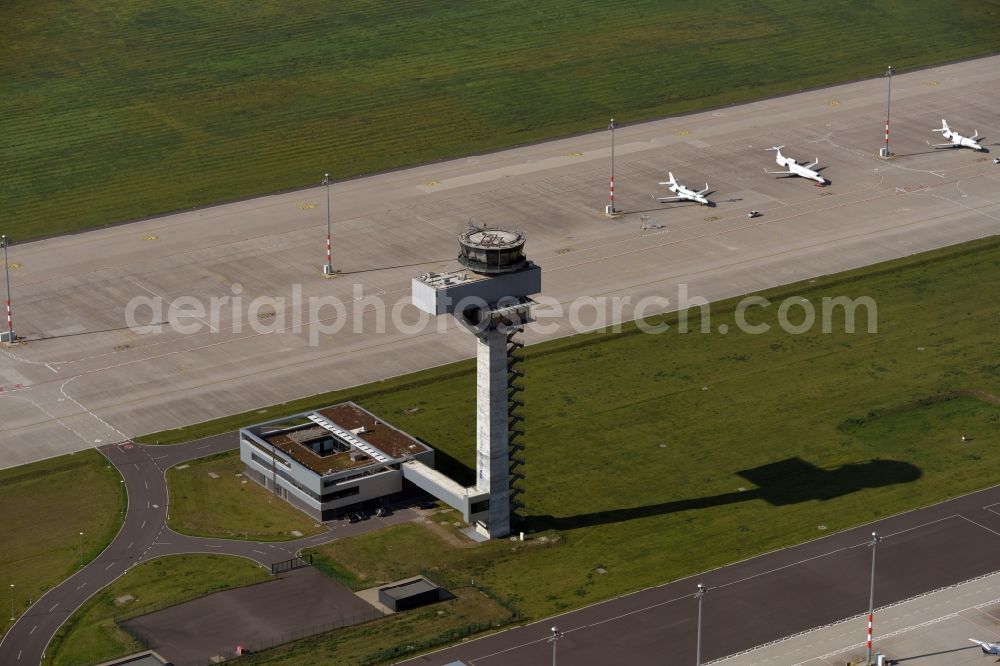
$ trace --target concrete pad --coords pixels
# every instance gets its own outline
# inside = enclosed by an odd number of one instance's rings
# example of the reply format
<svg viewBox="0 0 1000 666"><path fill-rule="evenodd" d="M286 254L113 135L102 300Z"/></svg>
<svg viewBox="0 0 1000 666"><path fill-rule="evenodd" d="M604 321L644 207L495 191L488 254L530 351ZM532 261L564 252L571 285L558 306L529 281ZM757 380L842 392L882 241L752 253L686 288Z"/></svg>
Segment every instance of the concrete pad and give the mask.
<svg viewBox="0 0 1000 666"><path fill-rule="evenodd" d="M324 278L326 214L323 188L277 195L17 246L10 259L22 265L12 276L14 322L28 343L5 349L0 361L0 468L452 362L473 355L473 339L446 317L418 330L416 309L405 304L410 278L422 271L455 268L456 235L472 221L520 228L528 234L527 254L543 268L543 294L566 306L580 296L631 298L611 319L631 319L641 298L669 298L646 312L675 308L681 283L692 296L719 299L995 234L1000 220L1000 169L985 156L966 150L934 151L925 144L943 116L958 130L979 129L986 137L1000 137L1000 58L994 57L893 77L893 160L881 160L885 83L877 79L617 129L616 196L623 215L613 221L604 216L609 152L603 132L353 180L332 187L334 262L342 276ZM778 144L799 160L818 157L833 185L819 189L807 181L763 175L775 163L764 148ZM686 184L711 184L715 208L653 202L668 169ZM140 306L132 323L175 323L147 333L128 327L126 311L141 300L179 305L184 298L206 309L192 317ZM597 324L562 315L546 331L528 331L526 342L559 337ZM309 312L309 298L337 297L346 310L321 304ZM641 215L662 229L641 229ZM763 212L761 218L747 219L750 208Z"/></svg>
<svg viewBox="0 0 1000 666"><path fill-rule="evenodd" d="M146 638L159 653L174 663L203 663L217 654L231 659L238 644L254 651L320 632L381 617L380 613L349 590L311 567L284 573L280 579L246 587L220 592L127 621L131 630Z"/></svg>

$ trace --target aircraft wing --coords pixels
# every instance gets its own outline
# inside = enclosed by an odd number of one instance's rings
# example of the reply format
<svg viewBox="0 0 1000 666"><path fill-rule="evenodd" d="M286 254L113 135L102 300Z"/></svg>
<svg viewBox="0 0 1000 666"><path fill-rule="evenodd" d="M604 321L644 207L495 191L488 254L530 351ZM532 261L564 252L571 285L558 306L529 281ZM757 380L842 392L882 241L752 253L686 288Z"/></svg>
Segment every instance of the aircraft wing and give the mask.
<svg viewBox="0 0 1000 666"><path fill-rule="evenodd" d="M802 165L807 169L812 170L819 162L818 158L816 158L812 163L806 165Z"/></svg>
<svg viewBox="0 0 1000 666"><path fill-rule="evenodd" d="M688 198L686 197L674 196L676 197L654 197L657 201L662 202L666 202L686 200Z"/></svg>
<svg viewBox="0 0 1000 666"><path fill-rule="evenodd" d="M707 182L705 187L704 189L697 192L698 195L703 195L707 194L710 190L710 189Z"/></svg>
<svg viewBox="0 0 1000 666"><path fill-rule="evenodd" d="M993 654L1000 654L1000 645L988 642L970 638L970 642L977 644L983 649L984 653Z"/></svg>
<svg viewBox="0 0 1000 666"><path fill-rule="evenodd" d="M795 172L791 171L773 171L765 170L766 175L767 174L784 175L797 175Z"/></svg>

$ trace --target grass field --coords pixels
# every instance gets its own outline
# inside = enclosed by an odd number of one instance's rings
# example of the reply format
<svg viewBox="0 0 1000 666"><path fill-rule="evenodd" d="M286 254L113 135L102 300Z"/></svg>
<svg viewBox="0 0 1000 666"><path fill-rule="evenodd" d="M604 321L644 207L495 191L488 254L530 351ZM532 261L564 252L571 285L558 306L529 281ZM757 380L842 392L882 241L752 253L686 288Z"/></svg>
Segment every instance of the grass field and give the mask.
<svg viewBox="0 0 1000 666"><path fill-rule="evenodd" d="M141 563L89 600L60 628L49 647L45 664L63 665L96 663L141 650L141 646L115 624L115 618L127 613L131 616L175 604L218 591L260 582L268 579L268 573L258 565L242 558L213 555L176 555ZM120 606L114 600L131 594L135 598Z"/></svg>
<svg viewBox="0 0 1000 666"><path fill-rule="evenodd" d="M119 474L98 451L87 450L78 453L0 471L0 558L0 608L10 609L10 583L14 584L15 611L18 616L26 610L30 600L37 600L46 590L64 580L80 567L80 531L84 533L82 552L85 563L97 556L112 539L120 527L122 499ZM0 616L0 626L5 633L10 624L7 609Z"/></svg>
<svg viewBox="0 0 1000 666"><path fill-rule="evenodd" d="M443 549L433 536L403 527L339 541L323 551L341 579L355 586L415 573L424 565L451 579L475 578L531 617L539 617L682 576L990 485L1000 458L1000 367L996 359L997 294L1000 290L1000 238L993 238L766 292L772 301L795 292L816 305L823 296L872 296L878 305L878 333L868 334L862 316L856 333L822 333L786 334L775 324L775 307L757 310L751 320L773 326L763 335L703 333L643 335L630 325L619 335L596 333L535 345L526 349L526 514L537 539L527 544L492 543L466 549ZM464 363L354 390L353 396L374 413L433 444L444 467L471 483L474 456L473 366ZM712 306L711 331L723 323L735 330L732 307ZM233 427L237 419L217 421L188 435ZM343 392L309 399L317 405L351 396ZM271 409L271 415L305 408L304 402Z"/></svg>
<svg viewBox="0 0 1000 666"><path fill-rule="evenodd" d="M0 119L0 159L6 166L0 201L7 235L20 240L313 183L327 170L337 178L604 127L611 115L625 123L881 74L890 61L899 71L1000 50L1000 2L992 1L804 3L787 0L705 2L637 0L622 4L590 0L463 2L431 0L385 3L364 0L243 3L233 1L13 0L0 6Z"/></svg>
<svg viewBox="0 0 1000 666"><path fill-rule="evenodd" d="M169 526L177 532L190 535L229 538L245 538L258 541L278 541L299 538L289 534L294 529L306 536L324 531L310 518L241 474L244 468L237 450L189 462L185 469L171 468L167 474L168 490L171 503ZM217 474L218 478L210 477L209 472Z"/></svg>
<svg viewBox="0 0 1000 666"><path fill-rule="evenodd" d="M240 662L250 665L263 663L296 666L307 663L311 665L327 664L332 665L390 663L393 657L408 653L407 647L429 646L457 640L468 635L505 624L511 614L504 607L473 586L451 588L453 599L364 624L309 638L247 657Z"/></svg>

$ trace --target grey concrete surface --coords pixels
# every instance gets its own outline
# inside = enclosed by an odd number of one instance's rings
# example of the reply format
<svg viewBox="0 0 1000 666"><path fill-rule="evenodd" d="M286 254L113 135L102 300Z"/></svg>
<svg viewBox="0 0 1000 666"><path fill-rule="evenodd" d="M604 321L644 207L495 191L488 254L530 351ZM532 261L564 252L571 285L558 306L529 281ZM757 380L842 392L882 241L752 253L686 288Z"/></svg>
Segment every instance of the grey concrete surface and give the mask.
<svg viewBox="0 0 1000 666"><path fill-rule="evenodd" d="M1000 57L895 76L893 84L893 161L880 161L885 95L884 80L878 79L623 128L616 132L616 192L625 216L606 219L609 136L604 132L353 180L332 187L334 256L342 277L323 278L326 213L323 188L272 196L11 247L15 329L28 341L0 353L0 468L467 358L474 354L473 338L443 317L444 330L404 331L391 323L380 333L376 322L409 293L409 279L420 271L455 266L456 235L468 222L519 227L528 233L528 253L543 269L543 293L564 305L581 296L631 297L618 316L629 320L641 297L664 296L676 308L678 284L688 284L689 294L718 299L994 234L1000 229L1000 169L987 156L966 150L934 151L926 145L943 116L959 131L980 130L994 155L1000 131ZM229 303L218 318L183 319L201 330L185 335L172 328L142 336L126 328L125 307L135 297L192 298L207 306L211 297L236 296L243 297L243 312L234 317ZM832 185L821 189L806 180L767 177L773 143L797 159L819 158ZM651 197L668 169L686 184L710 183L717 207L655 203ZM299 291L303 297L336 296L348 304L344 314L329 306L296 319L288 299ZM569 334L573 317L562 316L545 333L529 331L527 342ZM576 328L594 326L593 314L584 311ZM640 214L664 228L641 231ZM405 324L416 319L415 308L398 309ZM319 330L338 322L346 327L336 334ZM142 311L143 324L162 318ZM747 220L749 209L761 210L763 217ZM254 298L260 311L245 312ZM250 322L268 327L255 333Z"/></svg>
<svg viewBox="0 0 1000 666"><path fill-rule="evenodd" d="M220 592L130 620L127 625L176 666L187 664L205 665L215 656L234 657L238 645L249 651L256 651L297 638L382 617L380 612L343 586L311 567L284 573L280 579L256 585Z"/></svg>

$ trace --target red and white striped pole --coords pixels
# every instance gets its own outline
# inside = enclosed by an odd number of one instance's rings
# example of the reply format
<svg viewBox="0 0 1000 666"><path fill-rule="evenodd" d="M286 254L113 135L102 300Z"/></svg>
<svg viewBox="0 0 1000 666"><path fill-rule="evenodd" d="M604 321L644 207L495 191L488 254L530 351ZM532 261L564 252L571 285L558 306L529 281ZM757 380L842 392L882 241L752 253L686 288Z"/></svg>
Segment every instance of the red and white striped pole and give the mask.
<svg viewBox="0 0 1000 666"><path fill-rule="evenodd" d="M614 151L614 131L618 125L613 118L612 118L608 127L611 133L611 169L610 180L609 203L607 210L607 214L611 215L617 213L615 206L614 187L614 174L615 170Z"/></svg>
<svg viewBox="0 0 1000 666"><path fill-rule="evenodd" d="M330 197L330 182L329 175L327 172L324 176L323 183L326 188L326 202L327 224L326 247L326 263L323 270L324 275L330 276L334 274L332 263L331 222Z"/></svg>
<svg viewBox="0 0 1000 666"><path fill-rule="evenodd" d="M6 310L7 328L6 341L12 343L16 340L12 325L11 302L11 291L9 273L9 264L7 252L9 241L6 235L0 235L0 244L2 244L4 252L4 264L6 287Z"/></svg>
<svg viewBox="0 0 1000 666"><path fill-rule="evenodd" d="M888 158L890 155L889 134L891 99L891 80L894 73L894 68L890 65L887 69L886 76L888 80L887 91L887 107L885 127L885 144L882 153L882 157Z"/></svg>
<svg viewBox="0 0 1000 666"><path fill-rule="evenodd" d="M868 544L872 549L869 608L867 618L866 665L871 666L872 660L872 642L873 620L874 593L875 555L877 543L882 539L873 530L872 535L873 539Z"/></svg>
<svg viewBox="0 0 1000 666"><path fill-rule="evenodd" d="M873 616L870 612L867 617L867 641L866 646L870 662L870 656L872 648L872 636Z"/></svg>

